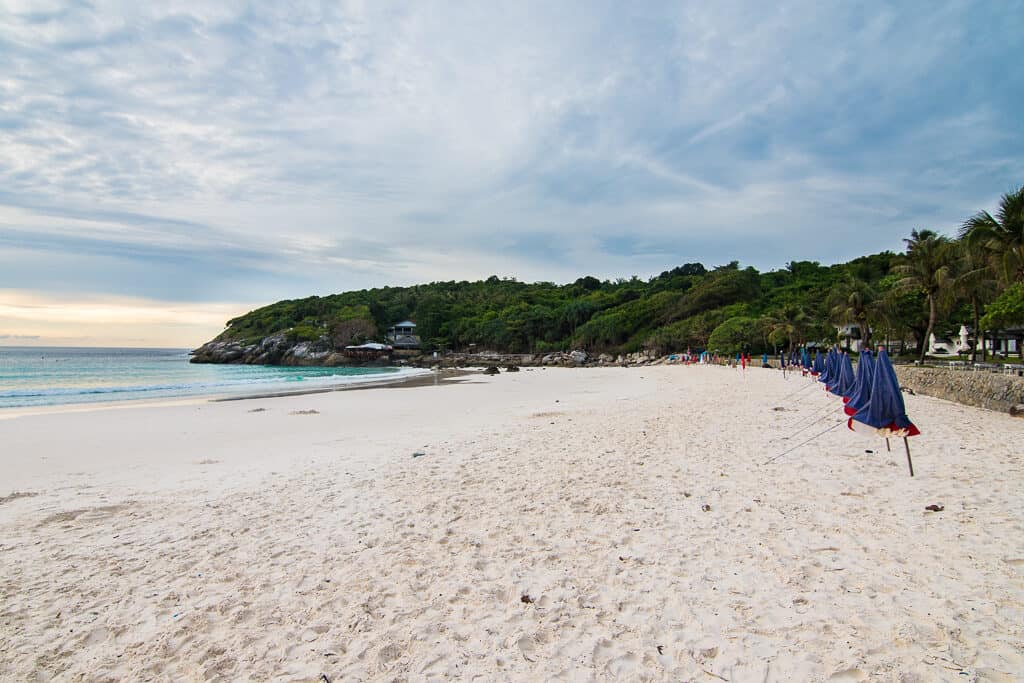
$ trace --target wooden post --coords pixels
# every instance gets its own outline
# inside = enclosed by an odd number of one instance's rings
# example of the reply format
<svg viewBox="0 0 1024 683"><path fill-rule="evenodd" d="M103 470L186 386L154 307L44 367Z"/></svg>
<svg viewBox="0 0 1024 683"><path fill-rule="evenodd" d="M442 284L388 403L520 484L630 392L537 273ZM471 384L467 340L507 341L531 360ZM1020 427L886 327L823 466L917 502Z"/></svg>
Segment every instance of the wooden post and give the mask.
<svg viewBox="0 0 1024 683"><path fill-rule="evenodd" d="M909 448L908 437L903 437L910 474L911 478L914 476L914 472L911 458L911 454Z"/></svg>
<svg viewBox="0 0 1024 683"><path fill-rule="evenodd" d="M886 438L885 441L886 441L887 449L888 452L891 452L891 446L889 438Z"/></svg>

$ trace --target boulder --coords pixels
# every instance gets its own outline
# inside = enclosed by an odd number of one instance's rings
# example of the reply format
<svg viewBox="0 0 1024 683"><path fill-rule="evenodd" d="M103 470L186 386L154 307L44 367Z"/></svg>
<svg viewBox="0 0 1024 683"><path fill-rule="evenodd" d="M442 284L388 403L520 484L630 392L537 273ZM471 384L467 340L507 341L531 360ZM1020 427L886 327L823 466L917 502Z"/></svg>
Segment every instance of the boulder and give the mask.
<svg viewBox="0 0 1024 683"><path fill-rule="evenodd" d="M496 375L500 373L499 367L493 366L488 366L483 372L483 374L488 375Z"/></svg>
<svg viewBox="0 0 1024 683"><path fill-rule="evenodd" d="M588 354L582 350L574 350L568 354L570 359L574 362L578 364L582 364L586 362L588 358Z"/></svg>
<svg viewBox="0 0 1024 683"><path fill-rule="evenodd" d="M1009 409L1009 413L1011 416L1024 418L1024 404L1018 404L1013 406Z"/></svg>

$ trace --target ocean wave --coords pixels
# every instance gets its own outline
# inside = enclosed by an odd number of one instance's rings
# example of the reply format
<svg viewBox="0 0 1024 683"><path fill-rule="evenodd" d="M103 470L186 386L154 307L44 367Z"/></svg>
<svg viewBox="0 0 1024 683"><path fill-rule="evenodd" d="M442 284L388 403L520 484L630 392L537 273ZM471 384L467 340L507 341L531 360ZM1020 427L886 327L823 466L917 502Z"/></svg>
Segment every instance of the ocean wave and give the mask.
<svg viewBox="0 0 1024 683"><path fill-rule="evenodd" d="M398 378L426 373L427 370L404 368L347 368L340 372L295 375L274 372L260 376L231 377L219 378L213 381L195 381L164 383L58 387L35 387L7 388L0 390L0 407L23 407L35 405L58 405L64 403L78 403L152 397L167 398L210 395L222 393L241 393L247 390L269 390L275 387L287 388L299 383L309 386L326 387L376 381L384 377Z"/></svg>

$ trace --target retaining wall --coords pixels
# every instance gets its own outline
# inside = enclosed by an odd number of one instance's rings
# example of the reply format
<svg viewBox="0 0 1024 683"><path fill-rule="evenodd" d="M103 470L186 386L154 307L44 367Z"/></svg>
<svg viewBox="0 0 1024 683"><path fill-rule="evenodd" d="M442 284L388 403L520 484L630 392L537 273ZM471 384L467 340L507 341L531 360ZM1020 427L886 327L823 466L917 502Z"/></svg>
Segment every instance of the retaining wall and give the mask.
<svg viewBox="0 0 1024 683"><path fill-rule="evenodd" d="M1015 405L1024 404L1024 378L1017 376L987 372L939 368L906 366L895 366L896 373L901 385L910 389L916 393L1007 413Z"/></svg>

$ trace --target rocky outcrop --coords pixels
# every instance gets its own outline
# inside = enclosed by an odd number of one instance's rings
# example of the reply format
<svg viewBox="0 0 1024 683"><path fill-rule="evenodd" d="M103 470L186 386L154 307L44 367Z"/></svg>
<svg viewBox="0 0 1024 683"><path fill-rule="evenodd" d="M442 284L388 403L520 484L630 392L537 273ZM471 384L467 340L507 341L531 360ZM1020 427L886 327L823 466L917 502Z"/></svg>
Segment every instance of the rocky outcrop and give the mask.
<svg viewBox="0 0 1024 683"><path fill-rule="evenodd" d="M388 360L376 361L359 361L346 356L332 345L328 337L324 336L315 341L290 341L285 333L281 333L267 337L257 342L248 344L235 340L215 340L207 343L192 352L191 363L275 365L294 366L329 366L383 364L388 364Z"/></svg>
<svg viewBox="0 0 1024 683"><path fill-rule="evenodd" d="M921 394L953 401L968 405L1005 412L1010 412L1017 404L1024 404L1024 378L1016 376L990 372L928 367L896 366L896 373L902 387L908 388L916 394Z"/></svg>
<svg viewBox="0 0 1024 683"><path fill-rule="evenodd" d="M236 340L212 340L192 352L191 363L257 364L295 366L388 365L407 365L421 367L440 367L444 368L504 366L509 368L547 366L564 367L599 366L638 366L664 363L665 359L650 351L641 351L615 357L607 353L594 356L581 349L540 354L513 354L483 351L475 353L449 353L435 357L433 353L405 350L395 350L391 357L373 361L359 360L349 357L326 335L315 341L291 341L286 333L279 333L255 342L247 343Z"/></svg>

